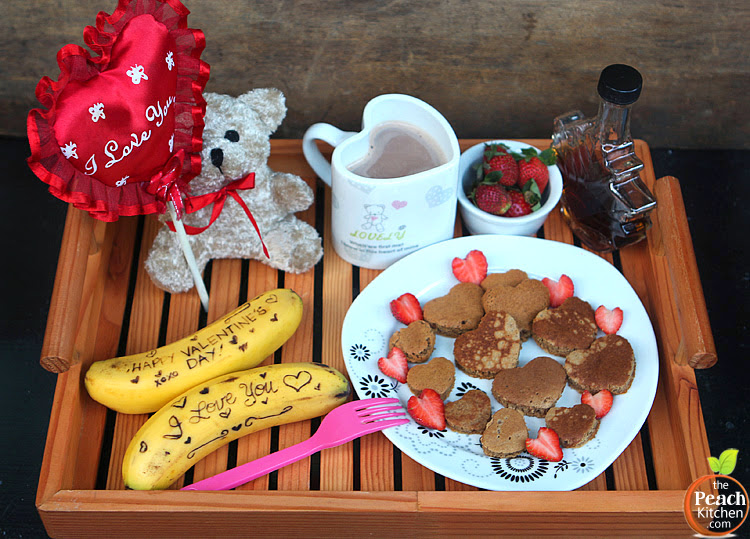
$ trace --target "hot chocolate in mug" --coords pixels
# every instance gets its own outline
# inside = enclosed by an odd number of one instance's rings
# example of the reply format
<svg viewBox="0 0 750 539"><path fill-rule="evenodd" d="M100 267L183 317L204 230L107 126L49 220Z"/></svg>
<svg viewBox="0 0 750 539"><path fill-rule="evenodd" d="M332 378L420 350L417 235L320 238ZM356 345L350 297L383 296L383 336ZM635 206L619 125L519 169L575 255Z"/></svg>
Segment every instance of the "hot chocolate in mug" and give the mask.
<svg viewBox="0 0 750 539"><path fill-rule="evenodd" d="M457 138L451 126L437 110L417 98L399 94L386 94L372 99L364 108L361 132L345 132L329 124L319 123L312 125L303 136L303 152L307 161L319 177L332 188L332 237L335 251L350 264L373 269L383 269L402 257L423 247L453 237L457 204L458 170L460 151ZM334 147L330 164L320 151L315 140L321 140Z"/></svg>

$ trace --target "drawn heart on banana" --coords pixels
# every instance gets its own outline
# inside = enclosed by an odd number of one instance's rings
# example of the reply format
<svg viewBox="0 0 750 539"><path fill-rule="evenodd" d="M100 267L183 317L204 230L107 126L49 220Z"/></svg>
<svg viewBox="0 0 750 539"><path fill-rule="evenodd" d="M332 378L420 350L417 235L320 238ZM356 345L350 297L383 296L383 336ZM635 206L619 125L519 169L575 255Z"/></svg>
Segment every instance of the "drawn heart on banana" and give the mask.
<svg viewBox="0 0 750 539"><path fill-rule="evenodd" d="M301 389L312 381L312 375L307 371L300 371L295 375L288 374L283 377L283 383L287 386L293 389L298 393Z"/></svg>

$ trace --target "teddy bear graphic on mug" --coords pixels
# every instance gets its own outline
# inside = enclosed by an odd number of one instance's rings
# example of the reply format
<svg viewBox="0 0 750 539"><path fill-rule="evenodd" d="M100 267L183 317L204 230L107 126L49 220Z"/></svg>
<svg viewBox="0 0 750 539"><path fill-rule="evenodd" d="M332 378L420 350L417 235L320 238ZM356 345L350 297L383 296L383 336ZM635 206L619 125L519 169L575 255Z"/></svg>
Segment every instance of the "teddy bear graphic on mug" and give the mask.
<svg viewBox="0 0 750 539"><path fill-rule="evenodd" d="M365 204L364 206L365 212L363 218L363 222L361 226L364 230L371 230L373 229L378 232L384 232L384 221L389 218L384 214L385 210L385 205L381 204Z"/></svg>

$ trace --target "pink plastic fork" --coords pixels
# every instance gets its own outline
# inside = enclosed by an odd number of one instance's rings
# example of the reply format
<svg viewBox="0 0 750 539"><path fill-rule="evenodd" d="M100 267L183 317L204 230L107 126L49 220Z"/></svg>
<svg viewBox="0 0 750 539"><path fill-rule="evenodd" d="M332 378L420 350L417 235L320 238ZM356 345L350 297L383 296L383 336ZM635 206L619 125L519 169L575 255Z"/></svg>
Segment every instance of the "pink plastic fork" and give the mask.
<svg viewBox="0 0 750 539"><path fill-rule="evenodd" d="M350 402L334 409L325 416L314 435L310 438L302 442L192 484L184 487L180 490L229 490L290 464L324 449L340 445L364 435L410 422L397 398L376 398Z"/></svg>

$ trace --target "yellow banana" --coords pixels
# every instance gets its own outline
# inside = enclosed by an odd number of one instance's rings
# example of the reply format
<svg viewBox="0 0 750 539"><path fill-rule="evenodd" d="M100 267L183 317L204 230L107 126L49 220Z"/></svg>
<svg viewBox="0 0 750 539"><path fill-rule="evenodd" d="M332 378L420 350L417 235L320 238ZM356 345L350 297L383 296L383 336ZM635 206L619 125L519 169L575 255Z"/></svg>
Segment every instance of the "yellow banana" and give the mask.
<svg viewBox="0 0 750 539"><path fill-rule="evenodd" d="M294 291L287 289L275 289L260 295L190 336L156 349L141 353L94 362L85 375L85 386L90 396L98 402L118 412L133 414L154 412L178 395L197 385L221 375L255 367L287 341L296 330L302 318L303 302Z"/></svg>
<svg viewBox="0 0 750 539"><path fill-rule="evenodd" d="M289 363L270 365L224 375L197 386L174 399L149 418L131 441L124 455L122 473L126 487L138 490L165 489L205 456L241 436L271 427L321 416L346 401L351 392L347 378L338 371L325 365L313 363Z"/></svg>

